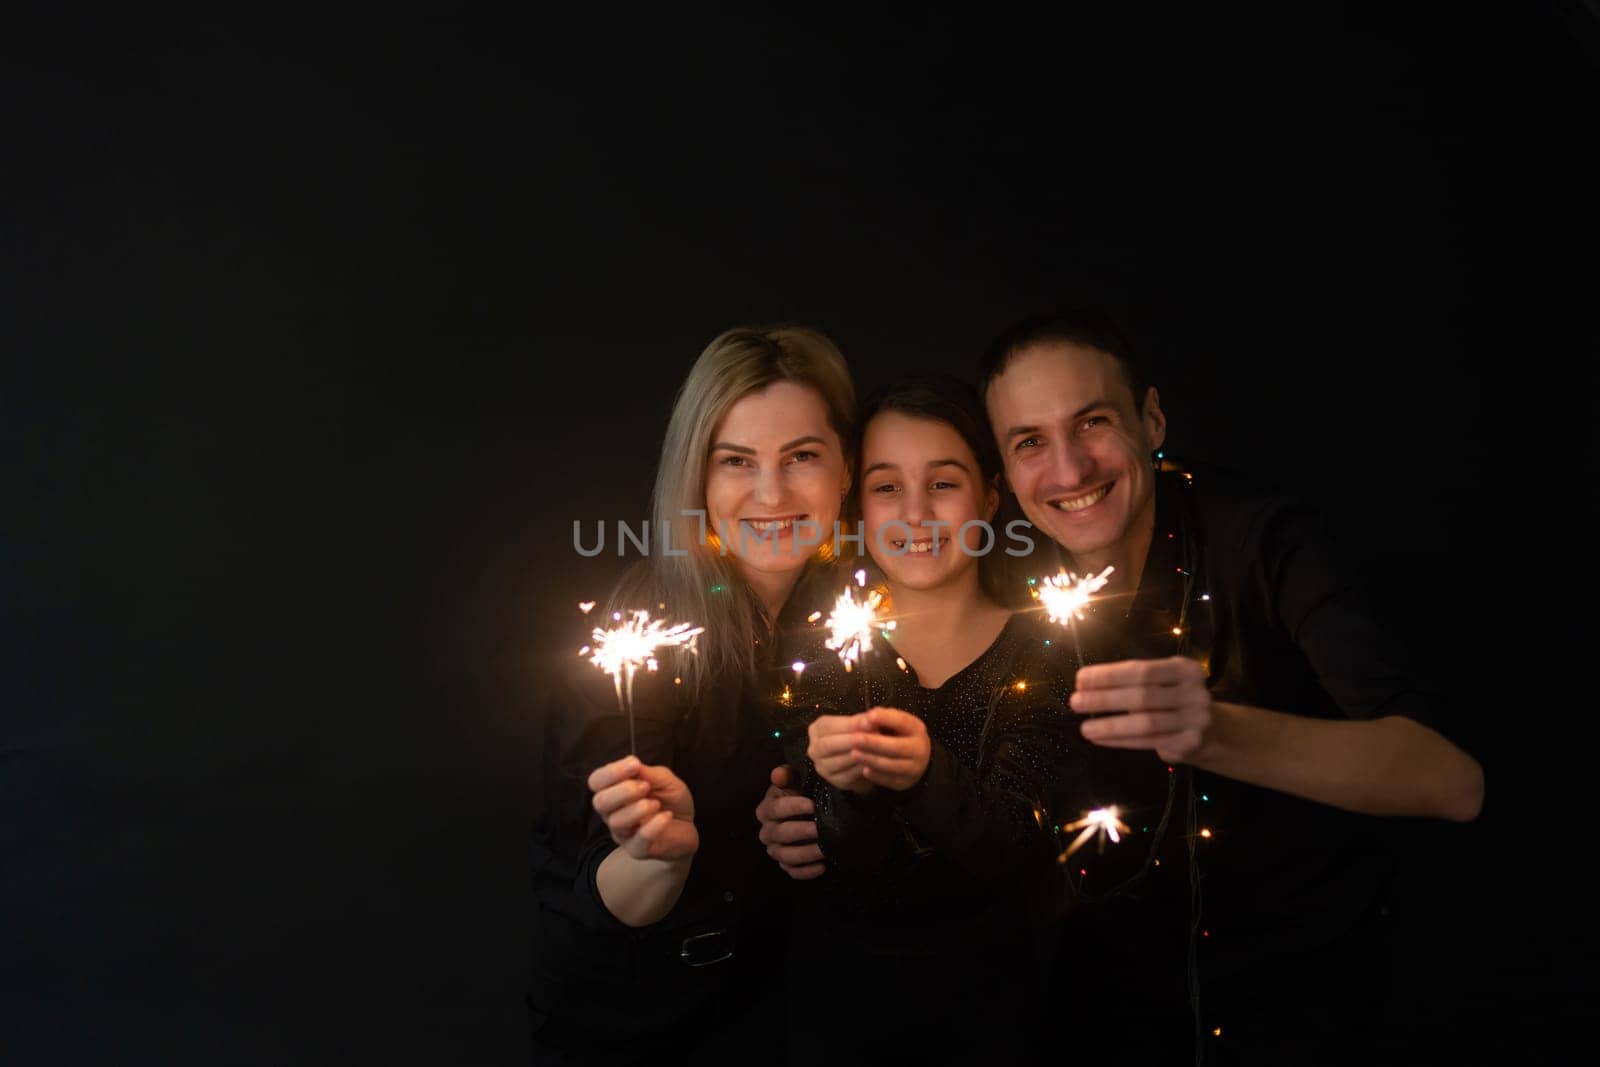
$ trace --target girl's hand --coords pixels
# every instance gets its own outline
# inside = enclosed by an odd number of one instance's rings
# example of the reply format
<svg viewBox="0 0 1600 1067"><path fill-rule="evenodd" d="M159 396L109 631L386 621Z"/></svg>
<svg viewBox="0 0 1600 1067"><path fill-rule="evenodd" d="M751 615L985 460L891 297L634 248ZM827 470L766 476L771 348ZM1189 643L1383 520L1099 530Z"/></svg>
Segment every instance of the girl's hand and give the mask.
<svg viewBox="0 0 1600 1067"><path fill-rule="evenodd" d="M908 790L923 778L931 757L931 742L925 723L918 717L900 709L875 707L864 716L872 730L857 740L855 758L863 779L896 791Z"/></svg>
<svg viewBox="0 0 1600 1067"><path fill-rule="evenodd" d="M820 716L811 723L808 729L809 743L807 753L822 778L836 788L865 796L874 787L863 776L857 753L859 743L872 730L867 713L849 716L831 715Z"/></svg>

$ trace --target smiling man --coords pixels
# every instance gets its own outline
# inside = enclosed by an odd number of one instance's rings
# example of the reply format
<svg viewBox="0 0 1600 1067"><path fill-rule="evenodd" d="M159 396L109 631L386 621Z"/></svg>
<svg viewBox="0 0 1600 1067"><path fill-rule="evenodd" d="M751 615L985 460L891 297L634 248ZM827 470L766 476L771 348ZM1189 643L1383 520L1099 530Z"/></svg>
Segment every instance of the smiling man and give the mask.
<svg viewBox="0 0 1600 1067"><path fill-rule="evenodd" d="M1094 664L1080 670L1071 703L1100 766L1095 779L1106 792L1151 801L1148 822L1129 852L1150 858L1098 906L1082 909L1068 925L1057 959L1057 1001L1130 1026L1107 1026L1113 1049L1164 1058L1199 1040L1209 1063L1337 1063L1376 1034L1388 973L1383 897L1389 866L1370 816L1423 816L1465 821L1476 818L1484 795L1481 765L1446 737L1452 716L1404 666L1405 656L1368 609L1360 582L1324 538L1315 516L1295 501L1219 471L1165 469L1157 454L1168 434L1157 391L1142 380L1114 323L1092 313L1027 320L1001 334L983 360L985 398L1012 490L1030 521L1055 542L1064 566L1080 575L1115 568L1086 628ZM1094 856L1070 863L1080 889L1101 888Z"/></svg>

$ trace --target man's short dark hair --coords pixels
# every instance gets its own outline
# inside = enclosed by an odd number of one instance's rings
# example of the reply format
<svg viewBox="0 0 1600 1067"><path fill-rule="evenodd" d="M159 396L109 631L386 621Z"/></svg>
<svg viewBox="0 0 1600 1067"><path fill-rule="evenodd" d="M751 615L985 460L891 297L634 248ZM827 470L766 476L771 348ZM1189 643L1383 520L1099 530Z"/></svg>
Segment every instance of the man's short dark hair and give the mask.
<svg viewBox="0 0 1600 1067"><path fill-rule="evenodd" d="M997 336L982 356L980 364L981 393L985 396L994 379L1002 373L1015 355L1027 348L1042 344L1070 344L1104 352L1115 360L1130 390L1136 412L1142 412L1148 385L1134 360L1131 346L1125 334L1109 314L1099 309L1075 309L1031 316L1008 327Z"/></svg>

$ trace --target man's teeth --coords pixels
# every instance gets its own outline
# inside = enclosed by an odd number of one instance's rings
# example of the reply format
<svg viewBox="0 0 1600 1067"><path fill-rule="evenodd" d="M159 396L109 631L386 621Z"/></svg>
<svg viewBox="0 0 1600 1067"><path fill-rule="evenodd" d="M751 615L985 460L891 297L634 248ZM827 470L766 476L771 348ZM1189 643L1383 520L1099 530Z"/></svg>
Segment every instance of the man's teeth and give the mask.
<svg viewBox="0 0 1600 1067"><path fill-rule="evenodd" d="M765 521L748 521L748 525L757 531L766 532L775 528L781 532L792 528L795 519L790 518L781 520Z"/></svg>
<svg viewBox="0 0 1600 1067"><path fill-rule="evenodd" d="M1108 484L1084 496L1057 501L1051 505L1057 509L1068 512L1080 511L1097 503L1109 493L1112 486Z"/></svg>

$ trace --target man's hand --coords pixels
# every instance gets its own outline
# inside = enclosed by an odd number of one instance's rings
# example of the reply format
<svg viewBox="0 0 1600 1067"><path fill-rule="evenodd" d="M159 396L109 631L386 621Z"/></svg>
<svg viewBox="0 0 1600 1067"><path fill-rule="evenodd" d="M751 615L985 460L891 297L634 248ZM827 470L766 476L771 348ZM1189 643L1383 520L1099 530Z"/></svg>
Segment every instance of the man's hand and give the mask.
<svg viewBox="0 0 1600 1067"><path fill-rule="evenodd" d="M694 822L693 798L687 786L667 767L646 765L634 755L599 767L589 776L588 785L593 793L593 807L605 821L613 839L622 850L635 859L681 860L692 856L698 850L699 838Z"/></svg>
<svg viewBox="0 0 1600 1067"><path fill-rule="evenodd" d="M791 777L787 766L780 765L771 771L771 784L754 813L761 825L759 836L769 854L790 877L800 881L819 877L826 869L822 852L817 842L818 832L814 817L814 804L810 799L791 788Z"/></svg>
<svg viewBox="0 0 1600 1067"><path fill-rule="evenodd" d="M1076 688L1070 699L1072 710L1081 714L1120 712L1127 713L1083 722L1082 736L1100 746L1127 749L1153 749L1160 759L1170 763L1195 763L1209 741L1215 715L1211 695L1205 684L1205 670L1194 660L1176 656L1159 660L1128 660L1082 667L1077 674Z"/></svg>

